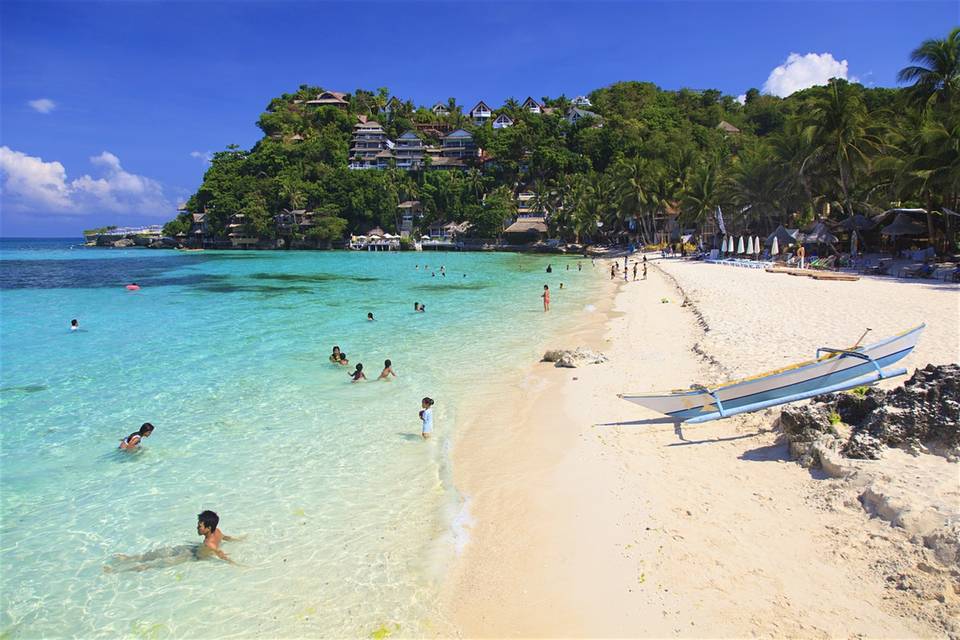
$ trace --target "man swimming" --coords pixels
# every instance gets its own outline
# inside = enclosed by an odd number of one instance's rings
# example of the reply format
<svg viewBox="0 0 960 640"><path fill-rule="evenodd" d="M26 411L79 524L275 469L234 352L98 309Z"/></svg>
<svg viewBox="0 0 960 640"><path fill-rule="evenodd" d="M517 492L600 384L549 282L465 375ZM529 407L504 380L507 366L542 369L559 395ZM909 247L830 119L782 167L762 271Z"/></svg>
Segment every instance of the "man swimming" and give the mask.
<svg viewBox="0 0 960 640"><path fill-rule="evenodd" d="M190 544L158 549L136 555L116 554L113 559L117 563L130 563L119 567L109 564L104 566L104 573L111 573L125 571L144 571L148 569L164 568L191 561L209 559L216 557L231 564L237 564L219 548L224 541L237 541L243 539L226 535L218 528L219 516L213 511L206 510L198 514L197 533L205 538L201 545Z"/></svg>

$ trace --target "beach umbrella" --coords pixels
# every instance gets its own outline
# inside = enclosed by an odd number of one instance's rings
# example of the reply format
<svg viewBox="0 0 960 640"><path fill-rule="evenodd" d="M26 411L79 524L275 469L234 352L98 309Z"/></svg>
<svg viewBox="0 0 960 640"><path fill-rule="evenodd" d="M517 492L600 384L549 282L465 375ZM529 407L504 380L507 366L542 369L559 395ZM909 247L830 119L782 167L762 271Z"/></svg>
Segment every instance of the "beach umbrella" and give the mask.
<svg viewBox="0 0 960 640"><path fill-rule="evenodd" d="M927 227L922 223L911 218L905 213L898 213L893 223L883 228L880 233L887 236L916 235L922 235L927 233Z"/></svg>
<svg viewBox="0 0 960 640"><path fill-rule="evenodd" d="M858 238L859 234L857 230L851 231L850 250L851 256L856 256L858 252Z"/></svg>
<svg viewBox="0 0 960 640"><path fill-rule="evenodd" d="M783 225L779 225L775 231L766 238L765 245L770 247L775 240L779 240L778 245L786 246L797 242L798 229L786 229Z"/></svg>
<svg viewBox="0 0 960 640"><path fill-rule="evenodd" d="M779 253L779 246L778 239L775 235L772 242L771 250L770 251L771 255L778 255Z"/></svg>
<svg viewBox="0 0 960 640"><path fill-rule="evenodd" d="M804 244L833 244L837 242L838 238L830 232L826 225L822 222L817 222L810 230L802 235L800 239Z"/></svg>
<svg viewBox="0 0 960 640"><path fill-rule="evenodd" d="M738 240L737 247L737 251L735 251L739 254L743 254L745 249L743 236L740 236Z"/></svg>
<svg viewBox="0 0 960 640"><path fill-rule="evenodd" d="M760 240L758 236L754 236L754 253L758 255L761 253L761 247Z"/></svg>
<svg viewBox="0 0 960 640"><path fill-rule="evenodd" d="M753 237L749 236L748 236L747 240L747 244L746 253L749 254L753 254L754 252L754 248Z"/></svg>
<svg viewBox="0 0 960 640"><path fill-rule="evenodd" d="M430 236L426 235L424 235L420 237L422 238L420 239L425 240L429 240L431 239Z"/></svg>
<svg viewBox="0 0 960 640"><path fill-rule="evenodd" d="M859 231L870 230L877 224L861 214L855 214L840 222L839 226L844 229L852 232Z"/></svg>

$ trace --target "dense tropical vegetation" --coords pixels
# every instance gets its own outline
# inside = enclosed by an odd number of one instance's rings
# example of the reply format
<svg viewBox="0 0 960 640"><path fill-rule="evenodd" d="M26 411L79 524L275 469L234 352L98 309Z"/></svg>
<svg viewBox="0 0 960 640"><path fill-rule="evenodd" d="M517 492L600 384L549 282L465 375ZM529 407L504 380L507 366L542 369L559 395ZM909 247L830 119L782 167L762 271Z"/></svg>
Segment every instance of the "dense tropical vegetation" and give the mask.
<svg viewBox="0 0 960 640"><path fill-rule="evenodd" d="M553 235L568 240L594 240L632 229L644 240L651 240L657 213L678 209L681 225L693 228L710 218L719 204L733 229L763 233L781 223L800 227L818 217L842 218L856 213L871 214L896 206L927 208L931 234L947 244L939 222L943 209L960 210L960 31L957 27L945 38L922 42L899 77L906 89L871 88L837 79L781 99L750 89L742 103L715 90L665 91L645 82L623 82L591 92L592 110L601 117L569 124L564 117L570 104L566 97L542 99L552 114L529 114L512 98L499 110L515 120L509 129L473 128L454 98L448 100L449 115L437 116L427 108L391 98L387 89L349 93L349 110L305 105L322 90L306 85L272 100L257 122L265 136L249 151L232 146L215 154L198 191L186 202L189 212L206 212L209 232L222 236L230 214L244 213L248 232L265 239L277 236L273 216L284 209L309 208L322 216L310 235L318 244L377 227L396 231L398 203L412 198L422 202L425 225L437 221L470 221L472 235L495 237L515 212L515 193L534 192L537 207L547 213ZM391 140L421 123L438 123L470 130L487 161L462 170L348 170L349 140L358 115L380 121ZM191 220L183 214L166 226L167 234L185 231ZM722 121L734 125L740 133L717 128ZM426 135L427 144L440 144Z"/></svg>

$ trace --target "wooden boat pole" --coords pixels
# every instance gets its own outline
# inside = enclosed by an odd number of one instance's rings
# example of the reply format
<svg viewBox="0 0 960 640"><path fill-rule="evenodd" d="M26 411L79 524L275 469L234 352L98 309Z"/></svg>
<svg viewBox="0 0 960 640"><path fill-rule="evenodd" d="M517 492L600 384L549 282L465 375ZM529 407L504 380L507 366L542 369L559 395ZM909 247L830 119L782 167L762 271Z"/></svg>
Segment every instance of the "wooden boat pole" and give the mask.
<svg viewBox="0 0 960 640"><path fill-rule="evenodd" d="M859 346L859 345L867 335L873 329L868 327L853 346L853 348L855 348Z"/></svg>

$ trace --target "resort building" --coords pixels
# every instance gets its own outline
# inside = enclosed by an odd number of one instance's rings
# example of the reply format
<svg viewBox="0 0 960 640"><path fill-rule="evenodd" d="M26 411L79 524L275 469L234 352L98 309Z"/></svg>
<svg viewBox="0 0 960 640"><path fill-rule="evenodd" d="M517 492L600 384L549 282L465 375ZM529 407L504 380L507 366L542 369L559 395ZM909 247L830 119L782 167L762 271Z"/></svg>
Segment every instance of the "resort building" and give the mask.
<svg viewBox="0 0 960 640"><path fill-rule="evenodd" d="M415 170L422 168L423 160L426 154L426 148L419 136L411 130L398 137L393 151L393 155L396 161L396 167L400 169Z"/></svg>
<svg viewBox="0 0 960 640"><path fill-rule="evenodd" d="M392 97L386 104L383 109L383 113L387 116L388 119L392 117L394 113L398 112L402 107L402 103L397 97Z"/></svg>
<svg viewBox="0 0 960 640"><path fill-rule="evenodd" d="M521 106L523 109L535 114L541 114L543 111L543 105L532 98L528 96Z"/></svg>
<svg viewBox="0 0 960 640"><path fill-rule="evenodd" d="M318 95L315 99L306 101L306 104L316 106L333 106L342 109L347 109L349 106L349 102L345 99L347 94L342 92L328 91L324 91Z"/></svg>
<svg viewBox="0 0 960 640"><path fill-rule="evenodd" d="M418 220L423 216L423 210L420 201L413 200L403 202L398 205L398 213L400 220L400 234L401 238L409 237L412 235L414 226Z"/></svg>
<svg viewBox="0 0 960 640"><path fill-rule="evenodd" d="M446 158L450 158L463 159L477 156L476 149L472 134L462 129L458 129L443 138L442 145L442 156Z"/></svg>
<svg viewBox="0 0 960 640"><path fill-rule="evenodd" d="M741 132L741 130L735 126L725 121L721 121L716 128L722 131L727 134L735 135L739 135Z"/></svg>
<svg viewBox="0 0 960 640"><path fill-rule="evenodd" d="M492 118L492 109L482 101L480 101L470 110L469 115L475 126L482 126Z"/></svg>
<svg viewBox="0 0 960 640"><path fill-rule="evenodd" d="M246 223L246 216L243 214L235 214L229 217L226 227L227 235L233 248L239 248L253 246L258 243L258 238L250 234L245 231Z"/></svg>
<svg viewBox="0 0 960 640"><path fill-rule="evenodd" d="M466 232L470 226L469 222L458 223L452 222L438 222L430 225L428 230L431 240L445 240L452 241L459 235Z"/></svg>
<svg viewBox="0 0 960 640"><path fill-rule="evenodd" d="M575 107L583 108L592 106L591 100L585 96L581 95L574 98L570 103Z"/></svg>
<svg viewBox="0 0 960 640"><path fill-rule="evenodd" d="M505 113L500 115L493 121L493 129L501 129L509 127L514 124L513 120Z"/></svg>
<svg viewBox="0 0 960 640"><path fill-rule="evenodd" d="M570 109L565 119L571 124L575 124L581 120L587 118L591 118L597 120L598 122L603 119L598 115L592 112L579 108L574 107Z"/></svg>
<svg viewBox="0 0 960 640"><path fill-rule="evenodd" d="M431 158L429 166L426 168L429 170L464 169L466 165L463 159L452 157L441 157Z"/></svg>
<svg viewBox="0 0 960 640"><path fill-rule="evenodd" d="M524 244L544 239L548 233L548 228L544 216L525 216L518 218L503 231L504 235L509 243L514 244Z"/></svg>
<svg viewBox="0 0 960 640"><path fill-rule="evenodd" d="M208 230L207 225L206 213L193 213L191 216L191 225L189 234L192 242L198 247L202 247Z"/></svg>
<svg viewBox="0 0 960 640"><path fill-rule="evenodd" d="M314 212L303 209L286 210L274 216L274 220L278 231L283 232L288 232L303 231L314 225Z"/></svg>
<svg viewBox="0 0 960 640"><path fill-rule="evenodd" d="M379 123L369 120L355 125L350 149L350 161L349 168L354 169L362 169L375 168L378 163L378 154L393 147L393 143L387 139L386 134Z"/></svg>
<svg viewBox="0 0 960 640"><path fill-rule="evenodd" d="M517 210L517 217L536 216L543 217L546 213L536 205L537 195L532 192L521 192L516 196Z"/></svg>
<svg viewBox="0 0 960 640"><path fill-rule="evenodd" d="M431 109L432 113L437 116L447 116L450 112L448 108L445 104L441 102L437 102Z"/></svg>

